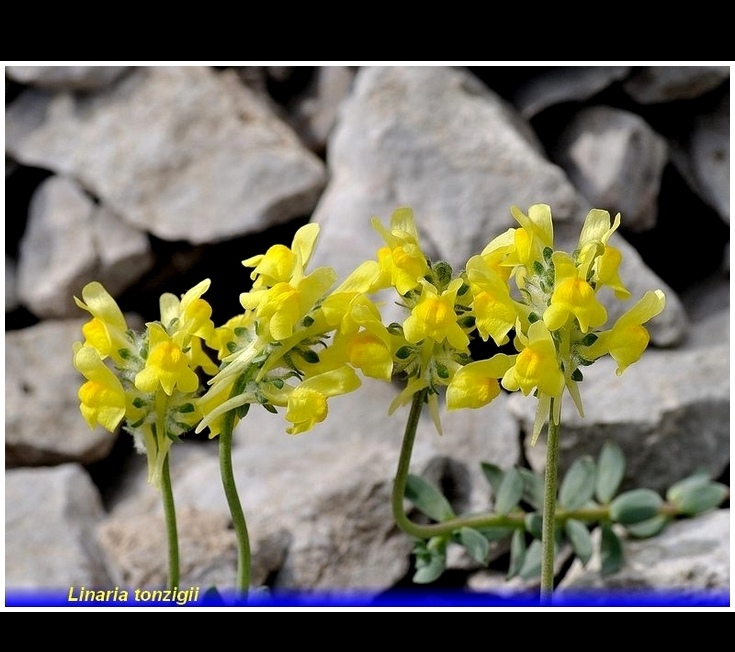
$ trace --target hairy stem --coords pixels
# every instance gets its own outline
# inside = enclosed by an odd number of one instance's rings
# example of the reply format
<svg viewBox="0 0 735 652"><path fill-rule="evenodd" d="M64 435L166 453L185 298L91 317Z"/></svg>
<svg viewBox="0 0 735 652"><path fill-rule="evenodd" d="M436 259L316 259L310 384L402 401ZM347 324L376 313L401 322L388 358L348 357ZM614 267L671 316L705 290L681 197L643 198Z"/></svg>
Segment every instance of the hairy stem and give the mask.
<svg viewBox="0 0 735 652"><path fill-rule="evenodd" d="M559 436L559 424L555 424L553 419L554 405L553 397L550 404L548 428L546 458L544 488L544 500L542 530L541 604L551 604L554 585L555 534L556 518L556 506Z"/></svg>

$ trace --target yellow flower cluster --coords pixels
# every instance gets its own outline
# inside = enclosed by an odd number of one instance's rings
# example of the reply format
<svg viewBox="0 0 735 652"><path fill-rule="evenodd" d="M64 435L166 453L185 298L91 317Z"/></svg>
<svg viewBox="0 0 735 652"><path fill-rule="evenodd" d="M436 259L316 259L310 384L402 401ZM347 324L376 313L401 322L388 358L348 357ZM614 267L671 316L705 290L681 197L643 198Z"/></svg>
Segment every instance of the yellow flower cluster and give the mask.
<svg viewBox="0 0 735 652"><path fill-rule="evenodd" d="M202 342L212 338L215 333L209 304L200 297L209 288L210 280L205 280L187 292L180 300L168 292L160 298L161 321L147 323L145 332L137 333L130 329L117 303L99 282L93 282L84 287L81 300L75 297L76 304L93 316L82 328L85 340L74 344L74 366L87 379L78 391L81 413L91 428L99 425L112 432L125 419L127 430L133 435L137 448L148 456L148 481L159 489L163 464L172 442L195 426L202 416L196 401L199 385L198 368L211 375L218 368L203 351Z"/></svg>
<svg viewBox="0 0 735 652"><path fill-rule="evenodd" d="M279 244L242 263L251 270L252 288L239 296L243 312L215 329L210 305L201 297L210 285L207 279L179 298L167 293L160 298L161 320L147 324L144 334L131 332L117 304L98 282L86 286L77 304L93 316L83 329L85 341L75 345L74 363L87 380L78 392L86 422L113 430L123 421L149 455L151 480L156 484L169 443L191 427L219 435L226 416L240 419L254 402L273 412L284 407L290 435L305 432L328 416L328 399L358 389L361 375L387 381L402 374L407 384L390 407L391 412L422 391L440 433L438 398L445 390L448 410L483 407L499 395L502 389L538 395L539 405L533 436L534 442L553 404L552 418L558 423L562 395L567 389L581 413L580 368L609 353L618 363L618 373L640 358L650 339L643 325L665 307L662 291L649 292L606 331L607 312L598 295L607 286L622 301L631 296L617 274L622 254L608 242L621 220L600 209L589 211L574 252L555 251L550 207L539 203L524 213L515 206L510 211L519 225L496 237L456 275L446 262L431 262L422 250L412 210L403 206L393 213L387 228L375 217L372 224L384 241L374 260L364 261L336 288L337 274L328 266L306 272L320 231L315 223L299 228L290 247ZM372 294L393 287L407 312L404 322L385 325ZM474 334L502 346L513 337L515 355L497 354L486 360L471 360L470 339ZM199 370L211 377L205 392L201 393ZM220 365L213 363L202 346L217 353Z"/></svg>
<svg viewBox="0 0 735 652"><path fill-rule="evenodd" d="M607 311L598 296L603 287L609 286L619 300L631 297L617 274L622 254L608 242L620 223L619 213L612 224L608 211L594 209L587 216L574 252L554 251L553 225L550 207L544 204L531 205L527 215L514 205L510 211L520 227L509 229L489 243L480 254L469 259L463 272L455 278L445 262L431 264L421 251L411 212L403 208L393 213L390 230L377 226L388 246L378 252L380 271L401 296L410 313L400 330L406 343L397 349L395 368L408 374L408 385L395 404L405 403L419 390L426 389L437 426L436 399L440 386L445 385L448 410L483 407L499 394L502 389L536 394L539 400L532 440L536 439L553 403L553 420L558 423L564 389L570 393L581 415L583 408L577 384L582 378L580 368L609 353L618 364L618 375L640 358L650 339L643 324L663 310L665 301L661 290L650 291L607 330L600 330L607 321ZM517 355L498 354L487 360L469 361L468 334L474 330L484 340L491 338L499 346L507 343L512 332Z"/></svg>

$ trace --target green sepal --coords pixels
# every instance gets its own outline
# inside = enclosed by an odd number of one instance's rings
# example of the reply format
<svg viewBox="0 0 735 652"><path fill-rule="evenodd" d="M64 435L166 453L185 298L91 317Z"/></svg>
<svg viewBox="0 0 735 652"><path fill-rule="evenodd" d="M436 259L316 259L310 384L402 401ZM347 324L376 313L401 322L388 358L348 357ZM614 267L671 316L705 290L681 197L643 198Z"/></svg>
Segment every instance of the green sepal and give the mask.
<svg viewBox="0 0 735 652"><path fill-rule="evenodd" d="M574 510L579 508L586 504L593 496L595 487L596 465L592 457L586 455L575 460L572 465L566 473L561 485L559 495L559 501L560 505L569 510Z"/></svg>
<svg viewBox="0 0 735 652"><path fill-rule="evenodd" d="M272 404L268 403L262 403L261 405L269 412L273 414L277 414L277 409Z"/></svg>
<svg viewBox="0 0 735 652"><path fill-rule="evenodd" d="M147 405L147 401L146 401L142 398L138 396L137 396L132 400L132 405L136 408L141 408Z"/></svg>
<svg viewBox="0 0 735 652"><path fill-rule="evenodd" d="M612 442L607 442L603 447L598 458L598 466L595 484L595 495L598 501L603 504L607 504L612 500L616 493L624 476L626 463L624 455L621 448L616 444Z"/></svg>
<svg viewBox="0 0 735 652"><path fill-rule="evenodd" d="M580 560L583 566L586 566L593 553L594 548L592 538L588 529L582 522L574 519L568 519L565 524L565 529L566 535L569 540L576 555Z"/></svg>
<svg viewBox="0 0 735 652"><path fill-rule="evenodd" d="M436 372L439 378L444 379L449 379L449 371L447 367L443 364L439 362L435 362L435 366Z"/></svg>
<svg viewBox="0 0 735 652"><path fill-rule="evenodd" d="M250 403L246 403L236 408L235 409L235 414L238 419L244 419L247 414L250 408Z"/></svg>
<svg viewBox="0 0 735 652"><path fill-rule="evenodd" d="M176 407L175 410L180 413L192 413L195 411L195 407L192 402L188 402L186 403Z"/></svg>
<svg viewBox="0 0 735 652"><path fill-rule="evenodd" d="M302 321L302 325L306 328L310 327L315 322L314 318L308 315L304 317Z"/></svg>
<svg viewBox="0 0 735 652"><path fill-rule="evenodd" d="M407 345L399 348L395 353L395 357L400 360L404 360L410 357L413 351L413 347Z"/></svg>
<svg viewBox="0 0 735 652"><path fill-rule="evenodd" d="M455 517L455 514L451 506L443 494L434 486L419 476L409 474L407 478L405 492L405 498L412 502L415 506L419 510L434 521L441 522Z"/></svg>
<svg viewBox="0 0 735 652"><path fill-rule="evenodd" d="M581 339L581 344L588 347L595 343L599 338L598 334L592 333L588 333Z"/></svg>
<svg viewBox="0 0 735 652"><path fill-rule="evenodd" d="M315 364L319 363L320 359L318 354L314 351L309 349L301 350L299 352L301 356L306 362L311 364Z"/></svg>
<svg viewBox="0 0 735 652"><path fill-rule="evenodd" d="M129 349L123 348L118 350L118 355L124 360L129 360L133 358L133 354L132 353Z"/></svg>

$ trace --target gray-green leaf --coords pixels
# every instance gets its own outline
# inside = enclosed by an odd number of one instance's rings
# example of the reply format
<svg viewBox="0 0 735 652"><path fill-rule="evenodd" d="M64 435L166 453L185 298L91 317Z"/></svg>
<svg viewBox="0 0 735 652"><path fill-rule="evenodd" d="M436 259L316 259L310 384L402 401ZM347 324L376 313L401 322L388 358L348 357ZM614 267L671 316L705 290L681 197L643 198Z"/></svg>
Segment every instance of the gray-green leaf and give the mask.
<svg viewBox="0 0 735 652"><path fill-rule="evenodd" d="M622 545L620 540L613 530L610 524L603 524L600 548L601 566L601 575L609 575L615 573L622 567L623 555Z"/></svg>
<svg viewBox="0 0 735 652"><path fill-rule="evenodd" d="M451 506L445 497L436 487L429 483L421 477L409 474L407 478L405 493L405 497L409 500L424 514L437 522L441 522L449 519L454 518L455 514Z"/></svg>
<svg viewBox="0 0 735 652"><path fill-rule="evenodd" d="M506 514L516 507L521 499L523 493L524 483L522 477L517 468L511 468L505 475L497 491L494 507L496 512L503 515Z"/></svg>
<svg viewBox="0 0 735 652"><path fill-rule="evenodd" d="M612 520L624 524L629 524L638 523L652 518L657 515L663 503L663 499L655 492L649 489L637 489L622 494L615 498L610 505L610 516Z"/></svg>
<svg viewBox="0 0 735 652"><path fill-rule="evenodd" d="M594 460L589 456L584 456L577 459L568 470L561 484L559 499L560 505L570 510L578 509L585 504L592 498L595 488L595 484L596 466Z"/></svg>
<svg viewBox="0 0 735 652"><path fill-rule="evenodd" d="M522 529L515 530L511 539L510 550L510 560L508 572L506 578L510 579L518 575L524 564L526 551L525 534Z"/></svg>
<svg viewBox="0 0 735 652"><path fill-rule="evenodd" d="M580 521L573 519L568 519L565 525L566 534L573 547L575 553L585 567L593 553L593 544L591 536L586 526Z"/></svg>
<svg viewBox="0 0 735 652"><path fill-rule="evenodd" d="M607 442L603 447L598 460L598 468L596 480L595 494L598 500L604 504L609 503L613 498L619 487L624 475L625 469L625 459L621 448L616 444L612 442Z"/></svg>
<svg viewBox="0 0 735 652"><path fill-rule="evenodd" d="M459 532L459 538L462 545L466 548L473 559L482 564L486 564L490 549L488 540L478 531L467 527L462 527Z"/></svg>

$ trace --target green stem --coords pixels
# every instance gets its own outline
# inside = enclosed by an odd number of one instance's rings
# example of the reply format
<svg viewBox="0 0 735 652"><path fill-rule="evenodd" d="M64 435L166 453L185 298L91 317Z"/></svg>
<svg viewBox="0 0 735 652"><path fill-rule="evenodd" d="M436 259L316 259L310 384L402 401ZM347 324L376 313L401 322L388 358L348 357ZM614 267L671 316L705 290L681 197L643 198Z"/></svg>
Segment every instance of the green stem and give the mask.
<svg viewBox="0 0 735 652"><path fill-rule="evenodd" d="M426 528L414 523L407 517L403 505L409 467L418 424L426 394L425 389L414 394L409 415L405 429L392 494L392 509L394 518L398 526L408 534L420 538L430 538L431 535L425 532Z"/></svg>
<svg viewBox="0 0 735 652"><path fill-rule="evenodd" d="M556 518L556 507L559 437L559 425L554 423L553 415L554 409L554 399L552 398L550 403L547 442L544 489L544 500L542 530L541 602L543 604L551 604L554 585L555 532Z"/></svg>
<svg viewBox="0 0 735 652"><path fill-rule="evenodd" d="M239 596L246 596L250 585L251 555L249 537L245 518L236 487L232 462L232 444L235 416L235 410L230 410L223 418L223 422L219 438L219 457L221 478L236 535L238 554L238 563L236 589Z"/></svg>
<svg viewBox="0 0 735 652"><path fill-rule="evenodd" d="M162 466L161 483L161 492L166 524L168 547L168 588L172 590L178 587L180 578L179 557L179 550L176 517L169 465L169 456L167 453Z"/></svg>

